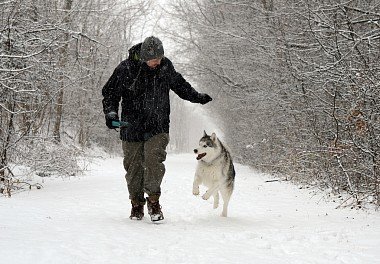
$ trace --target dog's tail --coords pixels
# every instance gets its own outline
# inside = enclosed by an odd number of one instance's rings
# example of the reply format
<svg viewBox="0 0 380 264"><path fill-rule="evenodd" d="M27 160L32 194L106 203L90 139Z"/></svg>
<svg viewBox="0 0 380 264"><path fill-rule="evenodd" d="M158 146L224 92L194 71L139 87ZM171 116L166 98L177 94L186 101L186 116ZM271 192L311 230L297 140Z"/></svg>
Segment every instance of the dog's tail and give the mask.
<svg viewBox="0 0 380 264"><path fill-rule="evenodd" d="M229 169L228 168L227 179L227 186L230 191L231 189L231 194L234 188L235 176L236 173L235 172L234 164L233 166L232 160L230 160Z"/></svg>

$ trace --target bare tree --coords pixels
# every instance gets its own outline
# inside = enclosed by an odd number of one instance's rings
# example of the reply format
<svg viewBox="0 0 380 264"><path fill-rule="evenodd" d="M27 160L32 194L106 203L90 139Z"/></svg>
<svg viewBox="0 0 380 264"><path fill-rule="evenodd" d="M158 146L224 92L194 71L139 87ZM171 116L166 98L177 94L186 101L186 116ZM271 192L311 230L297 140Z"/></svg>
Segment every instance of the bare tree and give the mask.
<svg viewBox="0 0 380 264"><path fill-rule="evenodd" d="M96 126L101 115L100 92L104 79L114 67L116 61L125 56L128 42L133 34L133 27L140 15L146 11L149 1L117 1L91 0L83 1L61 0L49 1L32 0L1 2L0 25L0 144L1 163L0 168L0 191L9 195L18 188L14 183L23 181L12 174L12 167L23 164L42 177L56 173L62 175L75 175L78 170L76 159L81 150L80 146L84 147L93 144L107 144L112 138L102 138L104 131Z"/></svg>
<svg viewBox="0 0 380 264"><path fill-rule="evenodd" d="M375 1L305 1L290 3L286 1L210 1L195 0L176 2L173 14L188 34L172 32L172 36L185 47L184 52L197 51L188 67L199 76L197 81L214 96L213 108L214 116L223 127L227 139L240 161L271 172L284 173L299 181L331 189L335 192L344 191L352 195L356 203L364 201L379 201L379 124L378 120L379 76L379 4Z"/></svg>

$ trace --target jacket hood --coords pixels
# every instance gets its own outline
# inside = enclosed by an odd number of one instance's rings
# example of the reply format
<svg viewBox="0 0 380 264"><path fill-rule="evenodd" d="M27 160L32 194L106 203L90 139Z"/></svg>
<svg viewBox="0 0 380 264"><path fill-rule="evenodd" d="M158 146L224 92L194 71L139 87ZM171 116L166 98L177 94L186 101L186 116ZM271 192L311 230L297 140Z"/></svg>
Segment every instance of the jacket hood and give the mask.
<svg viewBox="0 0 380 264"><path fill-rule="evenodd" d="M142 43L139 43L135 45L130 48L129 51L128 59L134 61L140 61L140 54Z"/></svg>

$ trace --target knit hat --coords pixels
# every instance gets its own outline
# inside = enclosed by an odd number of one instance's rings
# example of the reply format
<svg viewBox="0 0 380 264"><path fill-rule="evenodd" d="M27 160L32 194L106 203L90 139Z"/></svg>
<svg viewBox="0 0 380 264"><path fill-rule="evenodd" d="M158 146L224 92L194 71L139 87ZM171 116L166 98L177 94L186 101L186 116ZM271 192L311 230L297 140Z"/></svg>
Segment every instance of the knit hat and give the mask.
<svg viewBox="0 0 380 264"><path fill-rule="evenodd" d="M159 39L153 36L149 37L147 37L142 44L140 54L141 60L146 61L159 58L163 56L164 55L164 51L162 43Z"/></svg>

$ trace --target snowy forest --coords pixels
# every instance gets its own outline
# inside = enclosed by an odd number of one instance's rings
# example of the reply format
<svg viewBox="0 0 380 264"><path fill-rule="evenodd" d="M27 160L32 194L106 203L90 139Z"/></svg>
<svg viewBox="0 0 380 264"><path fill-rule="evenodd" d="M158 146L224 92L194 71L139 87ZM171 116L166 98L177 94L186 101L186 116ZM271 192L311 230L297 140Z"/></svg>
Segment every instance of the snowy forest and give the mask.
<svg viewBox="0 0 380 264"><path fill-rule="evenodd" d="M273 0L248 1L240 0L173 0L152 10L155 1L133 0L108 1L104 0L5 0L0 3L0 192L7 196L22 187L34 185L30 178L14 175L14 168L20 166L29 168L38 177L47 177L54 174L74 176L80 171L76 159L93 147L100 147L111 153L118 153L121 149L117 133L106 128L101 103L101 89L116 66L125 59L131 46L151 35L157 35L164 42L165 52L177 68L198 91L209 93L214 100L205 107L204 115L223 133L223 139L233 151L235 161L286 179L336 193L348 193L359 207L361 203L380 204L380 4L378 0L337 0L295 1ZM195 146L189 143L189 131L206 123L199 113L173 96L170 149L177 152L190 152ZM154 23L154 31L145 29L149 23ZM199 138L201 133L192 136Z"/></svg>

